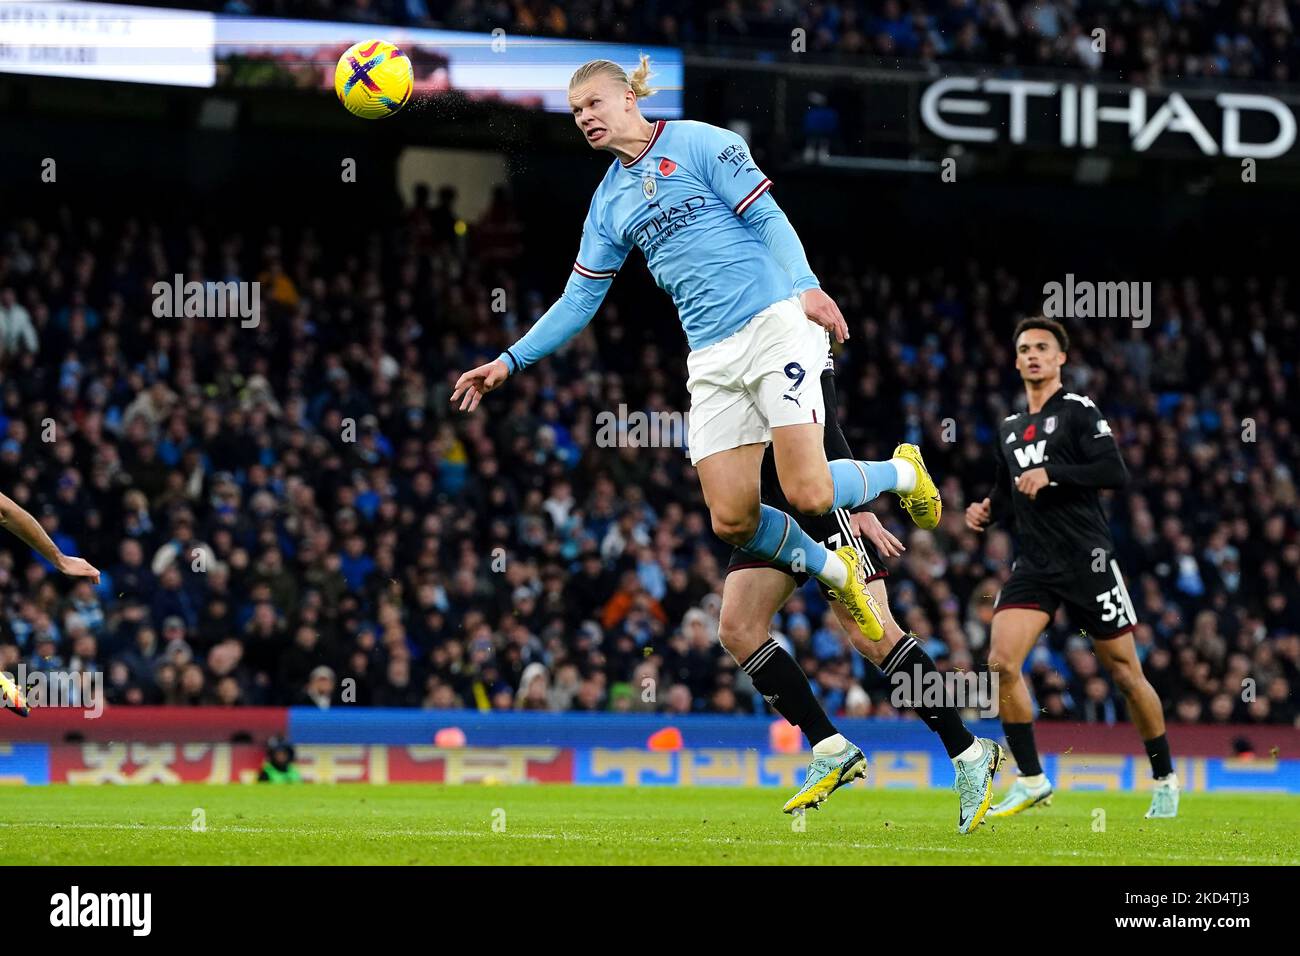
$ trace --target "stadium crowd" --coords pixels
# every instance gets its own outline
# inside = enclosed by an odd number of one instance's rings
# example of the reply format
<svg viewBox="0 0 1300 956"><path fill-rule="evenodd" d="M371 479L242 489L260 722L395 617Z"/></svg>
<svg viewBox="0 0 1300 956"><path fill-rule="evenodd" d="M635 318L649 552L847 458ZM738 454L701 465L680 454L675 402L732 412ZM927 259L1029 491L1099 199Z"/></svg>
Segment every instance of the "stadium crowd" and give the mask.
<svg viewBox="0 0 1300 956"><path fill-rule="evenodd" d="M101 585L67 581L12 540L0 552L0 667L103 672L112 704L289 704L545 710L761 712L766 705L715 638L726 551L712 534L695 477L680 447L633 447L626 412L682 412L684 375L653 340L638 339L645 309L614 296L569 348L515 379L471 416L453 414L447 400L457 372L496 355L559 291L523 288L509 272L522 230L504 193L464 240L456 234L453 191L410 210L391 249L336 247L310 230L223 234L61 214L0 224L0 489L36 515L65 552L85 556L104 571ZM1155 321L1145 330L1110 321L1077 326L1066 384L1098 399L1122 445L1133 483L1107 497L1118 548L1141 622L1135 635L1145 668L1175 722L1295 723L1300 676L1300 509L1292 465L1300 459L1294 363L1280 347L1298 335L1294 296L1285 279L1202 277L1157 283ZM974 262L905 275L812 251L815 266L850 320L854 338L838 352L841 420L859 457L884 458L898 440L920 441L945 494L945 519L934 533L915 530L889 496L872 507L909 548L888 578L893 613L945 669L978 667L986 653L993 597L1009 572L1010 538L965 530L963 505L987 492L993 469L989 438L1020 395L1007 338L1016 318L1035 308L1034 291L1000 266ZM804 588L773 623L834 715L892 715L887 683L849 649L816 589ZM1081 637L1058 619L1028 663L1044 718L1124 721L1123 701ZM235 318L158 318L153 284L180 272L189 280L259 280L265 315L250 329ZM505 313L492 311L495 287L505 287ZM672 319L667 298L651 307Z"/></svg>
<svg viewBox="0 0 1300 956"><path fill-rule="evenodd" d="M1002 68L1081 68L1138 83L1217 77L1284 82L1300 77L1300 52L1294 31L1298 4L1284 0L1245 0L1230 3L1207 0L1133 0L1123 3L1094 0L710 0L701 4L679 0L277 0L143 0L165 6L200 7L229 13L329 19L487 32L498 27L517 34L690 46L753 48L771 54L789 51L800 28L804 51L858 58L980 64Z"/></svg>

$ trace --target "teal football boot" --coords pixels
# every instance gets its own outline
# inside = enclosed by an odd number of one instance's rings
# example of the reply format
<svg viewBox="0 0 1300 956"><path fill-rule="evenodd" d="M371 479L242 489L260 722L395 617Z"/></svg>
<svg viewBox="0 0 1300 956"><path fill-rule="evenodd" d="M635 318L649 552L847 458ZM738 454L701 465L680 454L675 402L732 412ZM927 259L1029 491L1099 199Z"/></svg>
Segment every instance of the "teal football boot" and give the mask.
<svg viewBox="0 0 1300 956"><path fill-rule="evenodd" d="M990 809L988 816L992 818L1009 817L1035 806L1044 806L1050 805L1053 791L1050 781L1043 774L1041 783L1035 786L1026 785L1023 778L1018 776L1005 797Z"/></svg>
<svg viewBox="0 0 1300 956"><path fill-rule="evenodd" d="M1005 753L999 744L987 738L977 738L983 749L979 757L968 761L958 759L954 761L956 775L953 788L958 794L960 802L958 832L964 834L972 832L984 819L991 801L993 779L1005 760Z"/></svg>

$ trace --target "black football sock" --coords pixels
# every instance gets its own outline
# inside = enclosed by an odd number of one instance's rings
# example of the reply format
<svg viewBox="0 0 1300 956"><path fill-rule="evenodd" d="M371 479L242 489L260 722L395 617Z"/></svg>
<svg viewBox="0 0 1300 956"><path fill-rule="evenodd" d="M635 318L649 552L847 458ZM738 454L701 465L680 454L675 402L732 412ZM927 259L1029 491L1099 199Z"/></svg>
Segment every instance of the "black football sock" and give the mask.
<svg viewBox="0 0 1300 956"><path fill-rule="evenodd" d="M1009 748L1014 756L1020 775L1025 776L1035 776L1043 773L1034 738L1033 723L1012 723L1003 721L1003 726Z"/></svg>
<svg viewBox="0 0 1300 956"><path fill-rule="evenodd" d="M807 677L793 658L774 640L770 638L740 666L751 678L755 687L773 708L791 724L800 728L811 747L836 734L837 730L814 695Z"/></svg>
<svg viewBox="0 0 1300 956"><path fill-rule="evenodd" d="M920 696L925 686L925 675L937 671L936 665L913 635L907 634L895 645L879 667L888 679L899 673L905 674L919 686L914 687L913 694ZM909 705L940 738L950 758L954 758L971 746L975 738L965 726L956 708L946 704L936 707Z"/></svg>
<svg viewBox="0 0 1300 956"><path fill-rule="evenodd" d="M1151 764L1153 777L1159 779L1173 773L1172 760L1166 734L1161 735L1143 742Z"/></svg>

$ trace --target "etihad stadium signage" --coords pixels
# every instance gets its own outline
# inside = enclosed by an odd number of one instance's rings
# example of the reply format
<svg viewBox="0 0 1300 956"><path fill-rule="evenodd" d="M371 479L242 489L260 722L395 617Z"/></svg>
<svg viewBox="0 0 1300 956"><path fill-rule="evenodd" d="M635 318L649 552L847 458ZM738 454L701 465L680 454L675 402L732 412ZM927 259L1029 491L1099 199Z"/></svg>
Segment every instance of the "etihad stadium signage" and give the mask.
<svg viewBox="0 0 1300 956"><path fill-rule="evenodd" d="M1187 154L1265 160L1286 157L1295 148L1297 128L1293 105L1272 95L1218 90L1150 91L1140 88L1036 80L949 76L928 83L920 93L919 114L927 132L945 141L978 144L1003 144L1070 148L1116 152Z"/></svg>

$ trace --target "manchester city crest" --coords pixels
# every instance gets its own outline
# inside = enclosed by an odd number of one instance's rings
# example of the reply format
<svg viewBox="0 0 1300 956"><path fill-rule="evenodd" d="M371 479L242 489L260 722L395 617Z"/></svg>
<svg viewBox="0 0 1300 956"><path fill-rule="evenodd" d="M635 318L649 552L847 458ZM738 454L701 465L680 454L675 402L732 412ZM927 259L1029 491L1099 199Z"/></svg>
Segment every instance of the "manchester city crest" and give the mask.
<svg viewBox="0 0 1300 956"><path fill-rule="evenodd" d="M643 195L648 200L653 199L657 191L657 186L656 181L653 175L646 175L643 179Z"/></svg>

